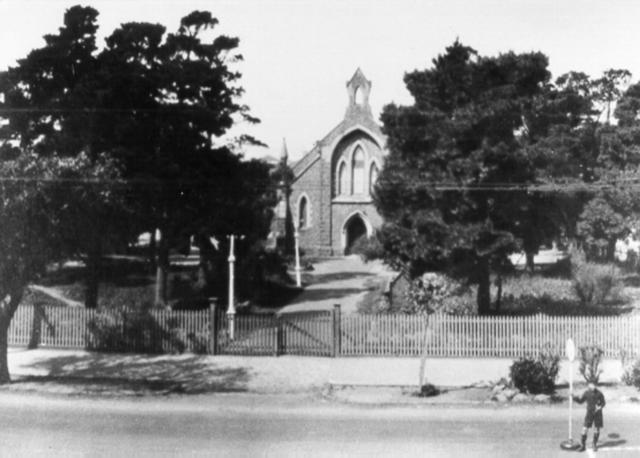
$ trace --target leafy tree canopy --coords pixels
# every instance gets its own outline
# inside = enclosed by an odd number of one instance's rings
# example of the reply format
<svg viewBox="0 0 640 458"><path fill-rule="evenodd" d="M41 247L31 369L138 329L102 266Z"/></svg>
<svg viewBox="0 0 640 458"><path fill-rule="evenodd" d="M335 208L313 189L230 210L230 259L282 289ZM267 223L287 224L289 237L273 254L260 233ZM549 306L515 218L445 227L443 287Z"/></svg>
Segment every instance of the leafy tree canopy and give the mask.
<svg viewBox="0 0 640 458"><path fill-rule="evenodd" d="M461 275L478 284L478 305L480 313L487 313L490 307L489 276L491 269L503 265L506 254L521 246L536 251L543 236L553 235L559 231L557 216L545 208L555 206L555 198L544 193L531 191L531 185L542 185L559 175L580 179L585 152L581 144L590 134L589 124L594 110L585 75L575 73L564 76L556 86L551 82L547 58L541 53L507 53L492 57L480 56L475 50L456 41L434 60L431 68L405 74L405 82L415 101L411 106L387 105L382 118L390 152L376 189L376 204L385 221L379 235L389 263L415 276L429 270L446 270ZM544 143L562 145L560 158ZM576 167L573 155L580 159Z"/></svg>
<svg viewBox="0 0 640 458"><path fill-rule="evenodd" d="M147 23L124 23L107 37L102 48L96 42L98 12L90 7L74 6L67 11L58 33L45 36L45 46L31 52L15 66L0 74L0 114L7 122L0 126L0 136L5 142L0 154L7 157L15 156L16 146L44 157L76 157L82 153L94 162L105 155L114 160L127 184L128 207L135 209L122 237L130 237L132 233L160 229L162 236L156 257L164 275L168 267L169 248L185 245L184 240L195 234L204 233L222 240L226 232L244 233L254 242L265 235L264 183L268 176L267 168L243 161L236 153L238 145L225 145L220 139L236 121L258 122L238 100L244 91L239 84L240 75L232 66L243 58L237 51L238 38L214 34L218 21L209 11L195 11L182 18L176 31L168 33L164 25ZM249 136L240 136L239 143L257 141ZM93 246L102 242L98 237L89 237ZM255 210L256 218L247 217Z"/></svg>

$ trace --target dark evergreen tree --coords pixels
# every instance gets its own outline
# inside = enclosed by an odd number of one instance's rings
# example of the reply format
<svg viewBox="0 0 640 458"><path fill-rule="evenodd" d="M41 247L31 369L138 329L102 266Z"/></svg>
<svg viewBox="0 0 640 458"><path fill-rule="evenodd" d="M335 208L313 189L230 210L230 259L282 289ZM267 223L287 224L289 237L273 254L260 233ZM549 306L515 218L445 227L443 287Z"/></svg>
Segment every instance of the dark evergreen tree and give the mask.
<svg viewBox="0 0 640 458"><path fill-rule="evenodd" d="M572 167L567 161L553 159L548 149L536 147L554 133L571 132L581 123L589 105L576 89L561 91L550 83L546 57L540 53L516 54L512 52L493 57L481 57L471 48L456 42L433 61L432 68L405 74L405 81L415 103L410 106L387 105L382 118L390 152L376 188L376 204L386 222L378 233L388 263L415 276L429 270L444 270L478 284L478 314L490 313L490 273L504 264L507 253L522 247L529 253L534 253L544 238L556 235L559 231L558 217L546 209L555 198L536 188L545 184L563 167Z"/></svg>
<svg viewBox="0 0 640 458"><path fill-rule="evenodd" d="M78 242L86 256L88 269L87 306L96 306L99 265L102 253L114 244L105 237L128 240L142 231L162 234L155 244L158 279L157 303L165 303L170 249L182 246L194 234L209 233L207 238L224 239L225 232L246 233L252 246L262 235L264 223L246 215L252 212L264 219L269 199L263 196L268 175L266 166L240 160L232 147L219 140L236 121L258 122L238 100L243 91L238 84L240 74L230 67L242 58L237 52L239 39L213 33L218 21L208 12L196 11L183 18L177 31L167 34L164 25L144 23L124 23L106 38L105 48L99 49L96 44L97 12L94 8L75 6L68 10L58 34L45 36L45 46L32 52L16 66L0 74L1 114L8 123L0 126L0 136L4 141L3 154L12 155L12 145L17 144L42 156L77 156L84 153L93 162L105 155L115 160L127 185L126 211L120 215L111 212L108 220L94 219ZM257 142L249 136L241 136L238 142Z"/></svg>

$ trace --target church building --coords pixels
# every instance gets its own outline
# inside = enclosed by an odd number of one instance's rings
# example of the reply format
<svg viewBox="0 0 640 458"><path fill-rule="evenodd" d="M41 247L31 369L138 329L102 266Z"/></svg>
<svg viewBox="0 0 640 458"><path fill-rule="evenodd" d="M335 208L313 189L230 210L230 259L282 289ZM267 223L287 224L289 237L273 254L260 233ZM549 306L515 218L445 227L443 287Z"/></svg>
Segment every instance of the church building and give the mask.
<svg viewBox="0 0 640 458"><path fill-rule="evenodd" d="M294 178L291 186L289 202L295 227L299 234L300 246L309 254L324 256L349 254L358 238L371 236L383 221L373 205L372 191L386 155L386 139L373 117L369 103L371 84L359 68L347 83L348 104L343 120L324 137L292 167Z"/></svg>

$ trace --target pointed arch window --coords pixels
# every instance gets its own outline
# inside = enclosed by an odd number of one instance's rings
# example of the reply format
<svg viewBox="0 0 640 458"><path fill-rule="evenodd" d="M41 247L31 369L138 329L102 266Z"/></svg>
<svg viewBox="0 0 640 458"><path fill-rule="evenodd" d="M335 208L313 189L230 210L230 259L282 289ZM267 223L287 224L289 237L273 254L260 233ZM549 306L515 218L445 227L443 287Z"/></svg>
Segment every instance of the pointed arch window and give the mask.
<svg viewBox="0 0 640 458"><path fill-rule="evenodd" d="M353 154L352 161L352 194L365 194L365 156L364 151L361 146L357 146Z"/></svg>
<svg viewBox="0 0 640 458"><path fill-rule="evenodd" d="M349 194L349 177L347 171L347 164L343 161L341 161L338 167L338 190L337 194L340 195Z"/></svg>
<svg viewBox="0 0 640 458"><path fill-rule="evenodd" d="M371 165L369 175L369 194L373 194L374 189L376 181L377 181L379 173L379 170L377 165L374 161Z"/></svg>
<svg viewBox="0 0 640 458"><path fill-rule="evenodd" d="M302 196L300 200L298 206L298 226L297 224L298 229L302 229L307 228L309 223L308 214L308 204L306 196Z"/></svg>

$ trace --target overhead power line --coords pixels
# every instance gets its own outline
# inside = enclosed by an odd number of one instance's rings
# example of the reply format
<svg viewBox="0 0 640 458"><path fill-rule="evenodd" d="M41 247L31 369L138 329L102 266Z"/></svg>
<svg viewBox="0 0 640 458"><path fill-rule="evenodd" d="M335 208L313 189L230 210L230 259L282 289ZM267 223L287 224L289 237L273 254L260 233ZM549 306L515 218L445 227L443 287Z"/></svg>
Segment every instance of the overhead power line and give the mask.
<svg viewBox="0 0 640 458"><path fill-rule="evenodd" d="M518 192L543 193L591 191L609 189L640 189L640 178L638 179L626 179L604 182L580 183L499 183L460 185L448 183L426 182L401 182L393 183L406 190L417 190L445 192ZM221 182L218 177L190 179L134 178L101 178L79 177L68 178L60 177L40 177L0 176L0 183L9 184L22 184L53 183L73 185L98 185L122 187L133 186L171 186L220 187L237 188L238 182ZM330 191L327 187L319 185L307 185L302 188L306 191ZM333 195L333 197L356 198L364 196L345 194L343 195Z"/></svg>
<svg viewBox="0 0 640 458"><path fill-rule="evenodd" d="M0 108L0 117L5 114L22 113L62 114L67 113L115 113L119 114L124 113L164 113L191 112L216 111L212 108L193 106L193 107L182 105L166 105L161 107L147 108L94 108L90 107L78 108L39 108L35 107L15 108Z"/></svg>

